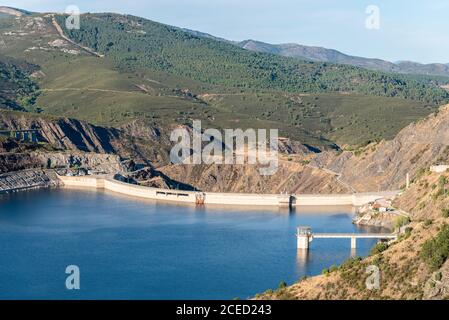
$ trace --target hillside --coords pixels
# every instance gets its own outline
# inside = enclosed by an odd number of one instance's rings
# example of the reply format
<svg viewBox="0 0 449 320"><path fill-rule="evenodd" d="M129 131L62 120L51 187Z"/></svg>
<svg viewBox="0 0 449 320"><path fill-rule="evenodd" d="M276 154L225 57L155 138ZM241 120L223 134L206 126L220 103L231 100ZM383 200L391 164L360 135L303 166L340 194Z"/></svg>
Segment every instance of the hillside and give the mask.
<svg viewBox="0 0 449 320"><path fill-rule="evenodd" d="M122 159L131 158L137 163L155 166L167 165L169 161L170 142L169 134L173 127L157 127L143 120L136 120L127 124L126 126L117 128L97 126L84 121L61 117L32 114L21 112L0 110L0 130L16 130L39 129L38 137L39 143L38 147L43 147L49 150L70 151L119 155ZM13 145L18 144L14 141Z"/></svg>
<svg viewBox="0 0 449 320"><path fill-rule="evenodd" d="M307 160L313 153L303 145L289 141L281 141L280 150L283 154L277 174L268 177L260 176L258 166L246 165L219 166L215 165L201 166L175 165L169 164L170 143L168 139L171 126L157 127L142 120L137 120L119 128L101 127L70 118L53 117L20 112L0 110L0 130L39 129L38 137L39 145L14 141L0 135L0 173L27 168L72 165L76 162L80 165L93 166L104 168L116 165L117 158L137 166L148 166L174 188L185 187L208 191L273 193L292 192L341 193L348 192L347 188L339 183L335 176L322 170L307 166Z"/></svg>
<svg viewBox="0 0 449 320"><path fill-rule="evenodd" d="M30 15L31 13L31 12L24 10L10 7L4 6L0 6L0 14L2 14L6 17L7 16L12 16L19 17L25 15Z"/></svg>
<svg viewBox="0 0 449 320"><path fill-rule="evenodd" d="M415 63L417 62L401 61L395 63L379 59L359 57L345 54L337 50L314 46L307 46L293 43L285 44L271 44L253 40L245 40L236 44L245 49L256 52L261 52L314 61L344 64L365 68L370 70L374 70L393 73L418 74L432 76L440 76L449 77L449 68L448 64L437 63L425 64ZM449 78L444 79L448 82Z"/></svg>
<svg viewBox="0 0 449 320"><path fill-rule="evenodd" d="M63 30L71 39L105 55L114 59L123 70L146 68L156 71L165 71L175 75L187 77L198 81L237 88L274 89L280 90L312 93L327 92L355 92L364 94L406 98L431 103L439 103L448 97L448 93L439 88L423 85L416 81L386 74L377 73L345 65L341 65L301 61L271 55L248 52L227 43L193 35L172 27L136 17L111 14L87 14L82 16L83 24L80 30ZM57 16L60 26L64 21L64 16Z"/></svg>
<svg viewBox="0 0 449 320"><path fill-rule="evenodd" d="M336 156L332 153L323 153L314 160L313 165L320 167L325 167L342 175L342 181L351 184L357 191L384 189L391 190L398 189L404 186L407 172L413 178L419 176L420 172L431 165L449 163L449 125L449 105L445 105L437 112L420 121L412 123L405 128L392 140L384 141L351 151L345 151Z"/></svg>
<svg viewBox="0 0 449 320"><path fill-rule="evenodd" d="M266 194L295 193L335 194L351 192L346 187L338 182L335 176L321 170L307 166L303 161L289 161L286 155L285 159L281 159L279 163L279 167L275 174L270 176L260 176L259 171L260 167L252 165L202 165L198 166L190 165L169 165L157 169L163 173L173 179L188 185L194 186L196 189L214 192L228 192L245 193L249 192ZM308 158L301 155L300 159Z"/></svg>
<svg viewBox="0 0 449 320"><path fill-rule="evenodd" d="M412 183L411 188L398 197L394 202L395 206L410 213L411 222L406 226L405 231L396 241L389 245L384 244L375 246L372 250L370 256L364 259L358 258L351 258L339 266L331 266L323 270L323 274L309 278L305 278L290 286L268 291L255 297L261 299L344 299L348 300L359 299L407 299L411 300L422 299L449 299L449 262L448 257L449 237L448 216L449 196L447 191L448 173L438 174L426 172ZM371 265L378 266L380 273L380 289L367 290L366 282L369 275L366 268Z"/></svg>
<svg viewBox="0 0 449 320"><path fill-rule="evenodd" d="M4 45L0 45L0 54L35 65L39 69L27 76L37 85L26 96L8 98L27 111L79 119L102 126L119 128L140 118L159 128L167 124L190 124L193 118L202 120L205 126L223 128L278 128L281 135L321 149L338 148L337 145L356 144L392 138L404 126L431 113L449 94L432 83L418 78L403 78L340 65L306 62L264 54L256 54L222 41L195 36L179 29L136 17L111 14L97 14L83 15L84 28L76 32L63 31L76 43L69 42L58 33L52 21L52 15L33 14L0 21L0 31ZM81 48L77 43L90 47L105 57L99 57ZM63 16L57 16L61 26Z"/></svg>
<svg viewBox="0 0 449 320"><path fill-rule="evenodd" d="M38 85L29 77L37 68L37 66L29 64L23 61L16 61L13 59L9 59L1 55L0 56L0 109L25 110L24 106L21 104L27 104L31 102L27 101L19 101L23 99L35 99L36 97L34 94L38 88Z"/></svg>

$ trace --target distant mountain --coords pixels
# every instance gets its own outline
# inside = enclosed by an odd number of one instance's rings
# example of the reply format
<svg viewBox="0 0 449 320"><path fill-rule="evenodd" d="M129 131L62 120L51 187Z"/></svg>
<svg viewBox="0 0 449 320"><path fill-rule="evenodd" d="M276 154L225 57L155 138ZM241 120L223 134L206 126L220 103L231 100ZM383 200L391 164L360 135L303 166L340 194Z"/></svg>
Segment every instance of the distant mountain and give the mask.
<svg viewBox="0 0 449 320"><path fill-rule="evenodd" d="M253 40L246 40L238 43L239 46L245 49L253 51L269 53L289 57L299 58L307 60L345 64L361 67L368 69L372 69L390 72L397 72L397 66L393 63L378 59L372 59L347 55L336 50L313 46L307 46L296 44L281 44L275 45Z"/></svg>
<svg viewBox="0 0 449 320"><path fill-rule="evenodd" d="M434 63L430 64L423 64L407 61L403 61L395 63L379 59L366 58L348 55L333 49L329 49L321 47L310 46L306 46L292 43L288 44L271 44L253 40L246 40L236 44L239 46L250 51L269 53L287 57L291 57L314 61L346 64L373 70L388 72L414 74L419 74L437 76L449 76L449 64Z"/></svg>
<svg viewBox="0 0 449 320"><path fill-rule="evenodd" d="M24 10L10 7L4 6L0 6L0 14L2 14L14 16L20 16L33 14L31 12Z"/></svg>
<svg viewBox="0 0 449 320"><path fill-rule="evenodd" d="M414 62L408 61L403 61L396 64L399 68L399 72L406 73L410 73L430 75L449 76L449 64L436 63L428 64L422 64Z"/></svg>

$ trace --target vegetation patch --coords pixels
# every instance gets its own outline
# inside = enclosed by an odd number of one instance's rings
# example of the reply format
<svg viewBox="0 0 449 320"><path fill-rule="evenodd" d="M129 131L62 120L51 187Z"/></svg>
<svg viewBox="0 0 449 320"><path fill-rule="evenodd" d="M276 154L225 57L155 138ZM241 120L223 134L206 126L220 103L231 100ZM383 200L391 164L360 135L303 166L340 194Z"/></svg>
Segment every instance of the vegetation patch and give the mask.
<svg viewBox="0 0 449 320"><path fill-rule="evenodd" d="M449 225L444 225L439 232L435 238L426 241L423 245L421 253L421 257L426 263L432 271L438 270L444 263L447 259L449 255Z"/></svg>

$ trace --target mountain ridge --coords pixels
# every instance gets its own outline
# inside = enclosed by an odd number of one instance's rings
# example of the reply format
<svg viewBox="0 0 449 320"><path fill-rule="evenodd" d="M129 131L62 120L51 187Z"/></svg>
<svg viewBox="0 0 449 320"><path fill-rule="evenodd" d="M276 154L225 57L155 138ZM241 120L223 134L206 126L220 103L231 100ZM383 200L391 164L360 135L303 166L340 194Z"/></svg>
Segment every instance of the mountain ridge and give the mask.
<svg viewBox="0 0 449 320"><path fill-rule="evenodd" d="M400 61L395 63L385 60L377 58L368 58L346 54L334 49L325 48L320 46L308 46L294 43L272 44L250 39L236 43L237 45L248 50L259 52L263 52L275 54L283 56L291 57L315 61L347 64L373 70L397 73L418 74L440 76L449 76L449 64L441 63L436 63L424 64L412 61Z"/></svg>
<svg viewBox="0 0 449 320"><path fill-rule="evenodd" d="M430 63L426 64L413 61L401 60L396 62L392 62L378 58L369 58L347 54L335 49L318 46L312 46L295 43L289 43L273 44L251 39L240 41L233 41L204 32L186 28L181 28L175 27L182 31L198 37L219 41L235 45L250 51L265 53L269 53L282 56L320 62L326 62L344 64L379 71L395 73L416 74L432 76L440 76L449 77L449 63ZM0 6L0 13L18 17L24 15L29 15L34 13L21 9L5 6Z"/></svg>
<svg viewBox="0 0 449 320"><path fill-rule="evenodd" d="M0 6L0 13L2 13L8 15L19 17L23 15L28 15L32 14L32 12L25 10L11 7L5 6Z"/></svg>
<svg viewBox="0 0 449 320"><path fill-rule="evenodd" d="M183 30L197 36L208 38L233 44L250 51L268 53L288 57L320 62L325 62L345 64L372 70L394 73L417 74L433 76L440 76L449 77L449 63L433 63L425 64L413 61L405 61L392 62L378 58L368 58L347 54L335 49L327 48L320 46L311 46L294 43L289 43L273 44L251 39L240 41L235 41L213 36L211 34L184 28Z"/></svg>

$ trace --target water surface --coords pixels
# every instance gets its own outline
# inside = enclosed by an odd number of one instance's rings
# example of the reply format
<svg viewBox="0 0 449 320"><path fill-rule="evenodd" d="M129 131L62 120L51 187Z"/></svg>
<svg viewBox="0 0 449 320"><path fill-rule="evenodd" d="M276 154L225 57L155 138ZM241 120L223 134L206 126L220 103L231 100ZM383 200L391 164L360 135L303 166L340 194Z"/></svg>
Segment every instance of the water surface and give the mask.
<svg viewBox="0 0 449 320"><path fill-rule="evenodd" d="M292 212L282 209L207 208L159 203L125 197L106 192L80 191L59 189L31 191L0 196L0 299L212 299L246 298L270 288L276 288L281 280L291 283L306 275L320 274L322 269L342 262L351 256L349 239L333 240L315 239L307 256L296 250L295 228L299 225L311 226L315 232L364 232L351 224L352 210L347 207L328 208L324 210L313 208L301 208ZM81 272L81 290L70 291L65 288L65 270L67 265L77 265ZM358 240L357 255L366 255L375 240Z"/></svg>

